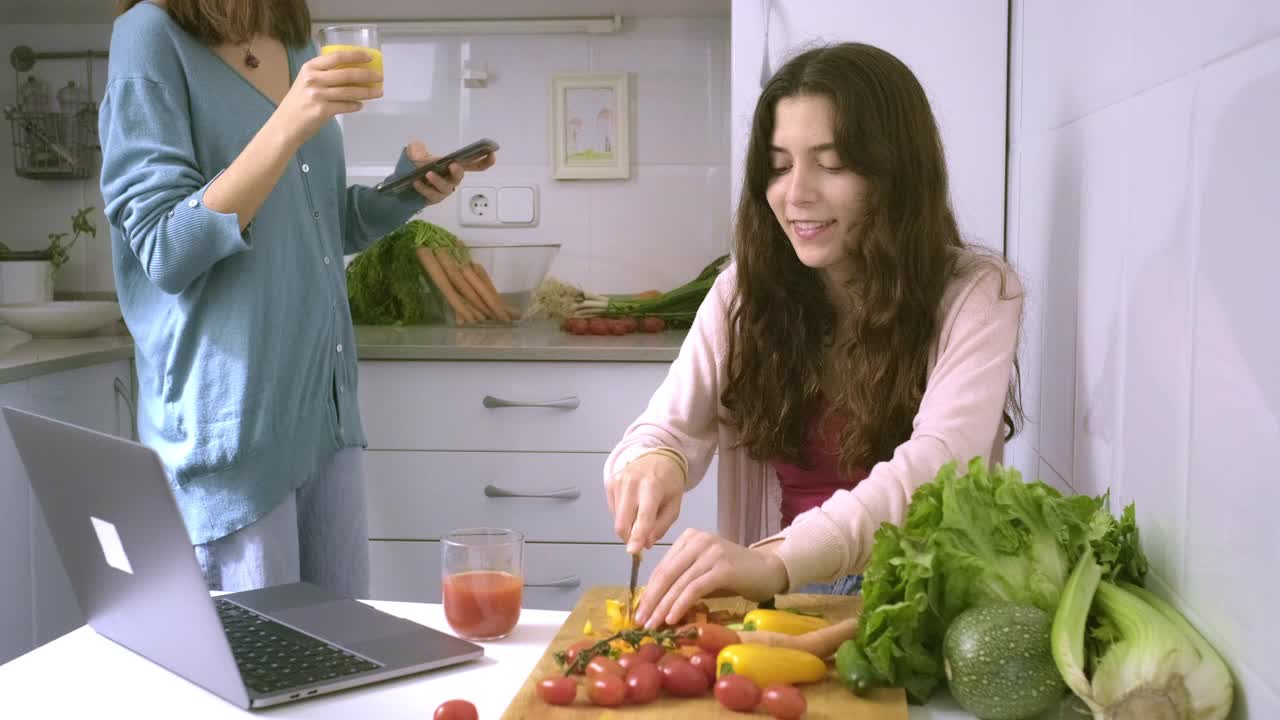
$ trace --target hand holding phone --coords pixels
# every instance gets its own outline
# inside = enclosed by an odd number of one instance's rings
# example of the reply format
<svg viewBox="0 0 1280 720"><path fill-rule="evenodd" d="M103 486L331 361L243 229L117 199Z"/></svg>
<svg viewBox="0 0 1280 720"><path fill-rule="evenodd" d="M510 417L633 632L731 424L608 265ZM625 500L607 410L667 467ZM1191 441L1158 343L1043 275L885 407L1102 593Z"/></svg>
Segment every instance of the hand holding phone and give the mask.
<svg viewBox="0 0 1280 720"><path fill-rule="evenodd" d="M451 153L445 155L402 175L382 182L374 188L380 192L398 192L410 189L416 181L426 176L428 172L434 172L438 175L448 177L449 167L454 163L471 163L497 151L499 147L497 142L488 138L483 138Z"/></svg>

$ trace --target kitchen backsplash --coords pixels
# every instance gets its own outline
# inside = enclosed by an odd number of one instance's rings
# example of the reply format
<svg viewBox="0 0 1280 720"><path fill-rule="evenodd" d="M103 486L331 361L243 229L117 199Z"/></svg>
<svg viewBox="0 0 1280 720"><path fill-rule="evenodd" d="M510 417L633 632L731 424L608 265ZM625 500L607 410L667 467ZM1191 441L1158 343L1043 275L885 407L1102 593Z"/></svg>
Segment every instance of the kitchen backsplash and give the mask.
<svg viewBox="0 0 1280 720"><path fill-rule="evenodd" d="M352 182L380 180L371 171L388 167L405 141L422 138L434 152L445 152L483 136L501 143L498 166L469 180L487 185L537 185L539 224L532 227L460 227L457 195L424 211L421 218L453 230L468 243L562 243L551 274L601 292L625 292L681 285L729 246L729 22L727 18L624 18L621 32L611 35L428 36L412 41L386 38L386 96L343 122ZM623 180L554 180L551 174L549 86L554 73L627 72L630 80L631 178ZM93 204L100 235L79 242L55 281L59 291L97 291L113 289L110 252L97 175L86 181L33 181L17 177L12 170L12 147L7 141L0 150L0 211L5 217L0 238L16 250L46 246L48 233L63 230L75 208ZM0 25L0 50L26 44L39 51L106 49L111 34L109 25ZM70 79L85 83L84 61L40 61L35 70L55 92ZM463 88L460 77L465 62L488 73L487 88ZM0 71L0 105L14 103L14 73ZM106 73L104 60L94 64L94 91L99 99Z"/></svg>
<svg viewBox="0 0 1280 720"><path fill-rule="evenodd" d="M1115 510L1134 500L1157 589L1174 598L1229 660L1243 689L1235 717L1280 718L1280 675L1275 671L1280 635L1273 604L1280 589L1280 485L1274 481L1275 450L1280 444L1280 339L1275 320L1274 271L1280 264L1280 133L1280 2L1244 0L1229 3L1101 1L1081 3L1013 3L1008 249L1029 290L1022 349L1024 401L1033 421L1011 448L1011 458L1027 474L1092 495L1110 489Z"/></svg>

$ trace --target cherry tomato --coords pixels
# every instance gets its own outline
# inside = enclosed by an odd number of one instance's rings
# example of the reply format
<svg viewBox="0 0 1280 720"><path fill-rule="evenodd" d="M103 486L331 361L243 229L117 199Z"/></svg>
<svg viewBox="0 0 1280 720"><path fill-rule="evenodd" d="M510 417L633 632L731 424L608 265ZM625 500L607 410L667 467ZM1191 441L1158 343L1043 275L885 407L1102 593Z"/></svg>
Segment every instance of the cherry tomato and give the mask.
<svg viewBox="0 0 1280 720"><path fill-rule="evenodd" d="M625 682L627 687L626 699L633 704L646 704L656 699L662 690L662 679L658 668L653 663L639 663L628 671Z"/></svg>
<svg viewBox="0 0 1280 720"><path fill-rule="evenodd" d="M635 652L621 654L617 659L617 664L622 668L624 676L634 667L639 664L648 663L639 654Z"/></svg>
<svg viewBox="0 0 1280 720"><path fill-rule="evenodd" d="M588 325L590 334L597 335L606 335L610 334L610 328L608 320L604 318L595 317L588 320Z"/></svg>
<svg viewBox="0 0 1280 720"><path fill-rule="evenodd" d="M625 670L620 666L618 662L607 656L595 656L589 663L586 670L586 675L589 679L593 679L601 675L613 675L620 678L625 676Z"/></svg>
<svg viewBox="0 0 1280 720"><path fill-rule="evenodd" d="M676 662L688 662L688 658L677 651L668 651L655 662L660 671L668 664Z"/></svg>
<svg viewBox="0 0 1280 720"><path fill-rule="evenodd" d="M585 335L590 333L588 319L583 318L570 318L566 320L568 331L576 335Z"/></svg>
<svg viewBox="0 0 1280 720"><path fill-rule="evenodd" d="M713 655L717 655L725 646L738 643L740 639L737 633L723 626L711 623L698 623L683 630L692 629L696 631L696 643L702 649Z"/></svg>
<svg viewBox="0 0 1280 720"><path fill-rule="evenodd" d="M552 676L539 681L536 690L539 697L545 702L552 705L570 705L576 697L578 688L575 678L560 676Z"/></svg>
<svg viewBox="0 0 1280 720"><path fill-rule="evenodd" d="M699 697L705 694L708 688L706 677L703 672L685 660L670 662L660 668L663 678L663 687L670 694L677 697Z"/></svg>
<svg viewBox="0 0 1280 720"><path fill-rule="evenodd" d="M587 640L581 640L570 645L566 650L566 662L571 665L576 662L578 656L581 651L593 646L594 642Z"/></svg>
<svg viewBox="0 0 1280 720"><path fill-rule="evenodd" d="M623 324L624 334L629 334L637 331L639 323L635 318L629 317L625 317L620 320Z"/></svg>
<svg viewBox="0 0 1280 720"><path fill-rule="evenodd" d="M478 720L478 712L474 705L466 700L454 699L445 702L438 706L433 715L433 720Z"/></svg>
<svg viewBox="0 0 1280 720"><path fill-rule="evenodd" d="M656 643L639 646L637 650L636 655L642 660L652 663L657 663L666 653L665 649Z"/></svg>
<svg viewBox="0 0 1280 720"><path fill-rule="evenodd" d="M622 704L626 699L627 688L622 678L616 675L608 674L598 676L591 680L588 689L589 698L593 704L606 707L614 707Z"/></svg>
<svg viewBox="0 0 1280 720"><path fill-rule="evenodd" d="M715 696L722 706L734 712L752 712L761 701L761 692L758 686L751 680L743 675L735 674L729 674L719 679L716 683L714 689Z"/></svg>
<svg viewBox="0 0 1280 720"><path fill-rule="evenodd" d="M807 708L807 704L801 692L793 686L784 684L775 684L765 688L763 695L763 704L765 711L778 720L796 720L804 714Z"/></svg>
<svg viewBox="0 0 1280 720"><path fill-rule="evenodd" d="M624 319L621 318L609 319L610 332L615 335L624 335L628 333L628 326Z"/></svg>
<svg viewBox="0 0 1280 720"><path fill-rule="evenodd" d="M698 649L689 659L689 663L699 670L706 676L708 686L714 685L716 678L716 656L704 650Z"/></svg>
<svg viewBox="0 0 1280 720"><path fill-rule="evenodd" d="M661 332L665 327L665 323L662 318L652 317L644 317L640 323L641 327L645 332L652 333Z"/></svg>

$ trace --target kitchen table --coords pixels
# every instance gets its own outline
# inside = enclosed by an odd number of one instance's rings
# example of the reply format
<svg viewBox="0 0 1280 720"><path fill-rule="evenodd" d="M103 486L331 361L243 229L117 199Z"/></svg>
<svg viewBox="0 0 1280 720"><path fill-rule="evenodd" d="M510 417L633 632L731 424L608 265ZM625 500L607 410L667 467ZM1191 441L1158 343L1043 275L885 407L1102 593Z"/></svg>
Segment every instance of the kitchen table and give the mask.
<svg viewBox="0 0 1280 720"><path fill-rule="evenodd" d="M128 651L83 626L0 667L0 717L23 718L61 717L199 719L264 717L398 720L430 718L437 705L448 699L463 698L475 703L482 720L499 718L568 615L564 611L524 610L515 633L500 641L484 643L485 657L473 662L251 713L243 710ZM449 633L442 609L439 604L368 601L384 611ZM911 707L911 720L956 720L973 717L955 709L955 705L945 698L926 707Z"/></svg>

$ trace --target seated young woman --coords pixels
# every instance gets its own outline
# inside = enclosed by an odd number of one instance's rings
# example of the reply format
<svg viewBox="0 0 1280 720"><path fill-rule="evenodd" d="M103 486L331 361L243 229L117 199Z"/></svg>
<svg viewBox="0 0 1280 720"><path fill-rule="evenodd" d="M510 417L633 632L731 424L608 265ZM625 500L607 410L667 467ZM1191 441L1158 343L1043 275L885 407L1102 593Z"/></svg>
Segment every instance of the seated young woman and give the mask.
<svg viewBox="0 0 1280 720"><path fill-rule="evenodd" d="M1000 460L1004 442L1020 424L1016 355L1023 301L1021 283L1000 256L964 242L949 204L947 172L939 131L924 90L909 68L890 53L864 44L846 43L809 50L789 61L767 83L755 109L735 230L734 259L707 296L667 377L608 458L603 474L616 530L632 554L652 547L677 520L683 494L700 481L718 454L718 526L715 532L689 529L679 537L647 580L636 618L651 627L676 620L702 597L734 593L760 601L785 592L855 592L879 525L903 522L912 493L949 461Z"/></svg>

